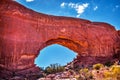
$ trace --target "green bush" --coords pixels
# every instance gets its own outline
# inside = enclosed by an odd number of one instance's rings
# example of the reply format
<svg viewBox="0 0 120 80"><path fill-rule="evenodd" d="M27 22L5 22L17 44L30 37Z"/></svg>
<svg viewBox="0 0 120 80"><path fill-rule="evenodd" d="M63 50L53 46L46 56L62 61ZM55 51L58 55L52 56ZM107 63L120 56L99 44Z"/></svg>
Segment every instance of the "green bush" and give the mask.
<svg viewBox="0 0 120 80"><path fill-rule="evenodd" d="M80 69L79 73L87 73L89 71L88 68L82 68L84 69Z"/></svg>
<svg viewBox="0 0 120 80"><path fill-rule="evenodd" d="M103 64L97 63L99 64L94 64L93 67L93 69L100 70L100 68L103 68L105 66Z"/></svg>
<svg viewBox="0 0 120 80"><path fill-rule="evenodd" d="M51 64L50 66L46 67L44 71L45 73L50 74L54 73L61 72L65 70L64 68L65 67L58 64Z"/></svg>
<svg viewBox="0 0 120 80"><path fill-rule="evenodd" d="M109 66L113 65L113 63L109 61L104 64L104 65L108 67L111 67Z"/></svg>

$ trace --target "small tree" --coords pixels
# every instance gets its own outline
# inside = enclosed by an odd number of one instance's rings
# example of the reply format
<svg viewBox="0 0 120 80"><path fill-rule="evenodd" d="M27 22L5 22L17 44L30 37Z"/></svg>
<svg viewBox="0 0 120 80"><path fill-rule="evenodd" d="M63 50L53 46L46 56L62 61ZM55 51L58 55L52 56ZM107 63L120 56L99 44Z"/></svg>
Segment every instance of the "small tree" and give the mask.
<svg viewBox="0 0 120 80"><path fill-rule="evenodd" d="M45 69L45 73L50 74L54 73L61 72L65 70L63 65L62 67L60 64L52 64L46 68Z"/></svg>
<svg viewBox="0 0 120 80"><path fill-rule="evenodd" d="M104 67L104 65L99 63L98 64L94 64L93 67L93 69L99 70Z"/></svg>

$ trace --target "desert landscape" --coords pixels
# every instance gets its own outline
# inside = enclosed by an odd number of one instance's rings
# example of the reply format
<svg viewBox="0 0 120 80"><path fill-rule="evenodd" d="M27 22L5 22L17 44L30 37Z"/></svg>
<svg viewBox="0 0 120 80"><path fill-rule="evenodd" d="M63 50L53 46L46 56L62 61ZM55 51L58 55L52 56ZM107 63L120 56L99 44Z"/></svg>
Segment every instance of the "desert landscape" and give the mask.
<svg viewBox="0 0 120 80"><path fill-rule="evenodd" d="M0 3L0 80L120 80L120 30L118 30L113 26L107 23L103 22L92 22L92 21L79 18L56 16L39 13L27 8L24 6L12 0L1 0ZM59 44L68 48L73 51L77 53L77 57L71 62L64 66L62 66L59 64L52 64L44 69L43 69L39 67L34 64L35 58L39 55L39 51L40 51L44 48L53 44Z"/></svg>

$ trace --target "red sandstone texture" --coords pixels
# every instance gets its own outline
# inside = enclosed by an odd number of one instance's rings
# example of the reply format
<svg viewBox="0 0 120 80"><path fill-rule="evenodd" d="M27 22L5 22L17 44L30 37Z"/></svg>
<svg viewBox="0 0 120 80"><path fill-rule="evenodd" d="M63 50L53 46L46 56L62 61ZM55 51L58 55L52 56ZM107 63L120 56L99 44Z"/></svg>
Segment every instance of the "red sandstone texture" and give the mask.
<svg viewBox="0 0 120 80"><path fill-rule="evenodd" d="M0 73L2 74L0 77L3 76L9 75L14 73L19 74L25 74L22 72L37 71L39 70L35 67L34 61L35 59L38 55L40 50L51 44L60 44L67 47L72 50L78 53L79 56L81 56L80 61L84 61L86 65L90 60L90 63L101 62L112 60L114 55L116 55L120 54L120 31L118 31L112 26L106 23L98 22L93 22L86 20L76 18L66 17L59 17L38 13L27 8L11 0L1 0L0 3Z"/></svg>

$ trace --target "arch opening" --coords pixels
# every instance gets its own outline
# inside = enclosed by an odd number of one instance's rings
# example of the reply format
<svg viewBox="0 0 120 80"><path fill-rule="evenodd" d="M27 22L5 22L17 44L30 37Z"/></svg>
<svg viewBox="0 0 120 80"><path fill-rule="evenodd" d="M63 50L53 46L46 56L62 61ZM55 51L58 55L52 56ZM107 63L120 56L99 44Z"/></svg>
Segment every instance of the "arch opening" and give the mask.
<svg viewBox="0 0 120 80"><path fill-rule="evenodd" d="M56 64L56 63L61 65L62 66L68 65L66 64L71 62L76 58L77 54L77 53L66 47L59 44L52 44L42 49L39 53L39 54L35 60L35 62L34 62L36 65L37 66L44 68L48 67L50 64Z"/></svg>

